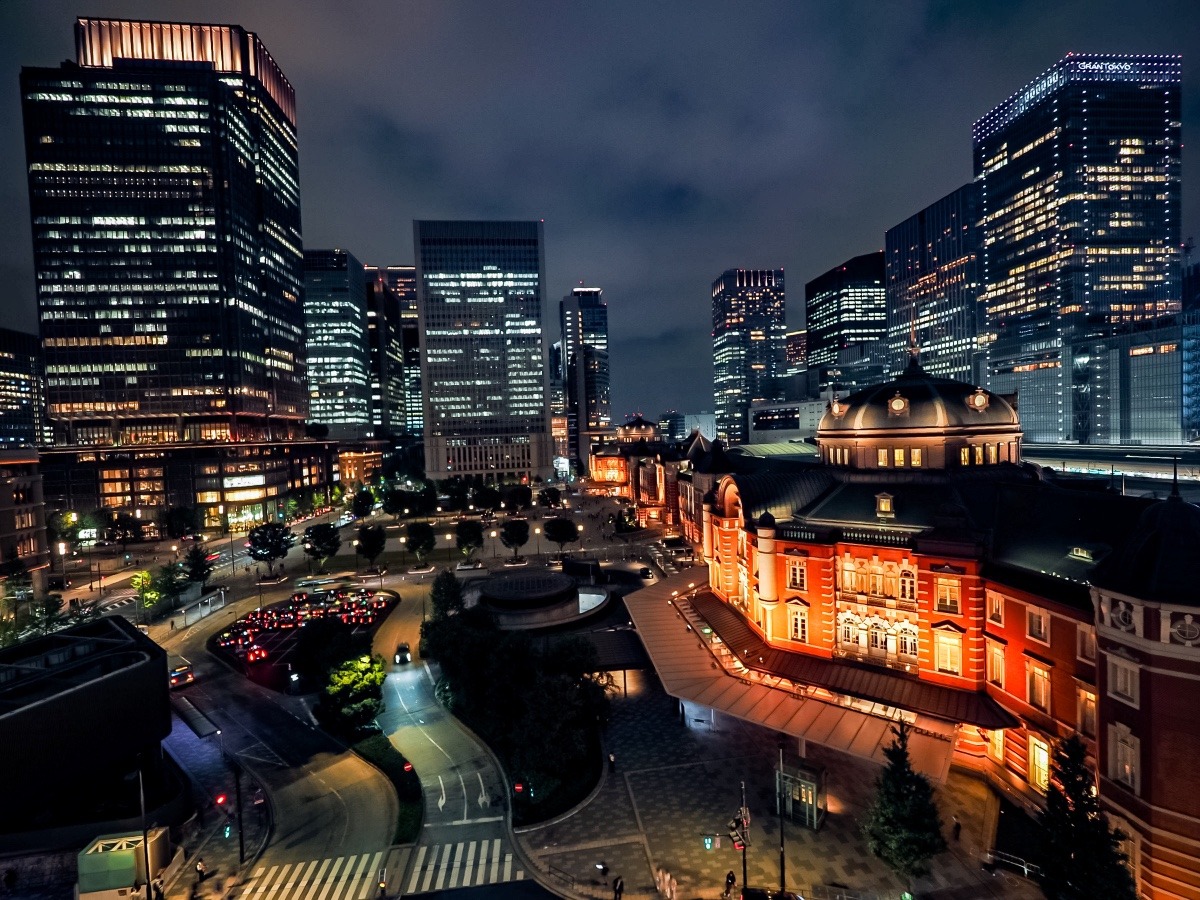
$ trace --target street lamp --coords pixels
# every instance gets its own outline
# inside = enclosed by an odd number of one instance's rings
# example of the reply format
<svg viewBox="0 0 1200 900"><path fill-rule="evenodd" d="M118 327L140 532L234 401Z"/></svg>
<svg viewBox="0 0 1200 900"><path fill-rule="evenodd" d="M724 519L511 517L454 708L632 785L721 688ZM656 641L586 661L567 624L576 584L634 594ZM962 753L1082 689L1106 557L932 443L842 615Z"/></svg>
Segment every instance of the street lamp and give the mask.
<svg viewBox="0 0 1200 900"><path fill-rule="evenodd" d="M407 540L406 536L399 536L399 542L401 546L402 557L401 564L403 567L407 562L406 552L407 550L406 546Z"/></svg>
<svg viewBox="0 0 1200 900"><path fill-rule="evenodd" d="M453 540L453 535L448 532L445 536L447 543L447 553L448 565L452 560L452 554L454 549Z"/></svg>
<svg viewBox="0 0 1200 900"><path fill-rule="evenodd" d="M354 549L355 555L356 575L358 574L359 568L359 542L356 538L352 542Z"/></svg>
<svg viewBox="0 0 1200 900"><path fill-rule="evenodd" d="M496 541L497 535L497 531L494 530L490 532L490 535L493 540L493 558L495 559L497 556L497 546Z"/></svg>
<svg viewBox="0 0 1200 900"><path fill-rule="evenodd" d="M173 561L177 561L178 557L178 545L172 545L171 549L173 553Z"/></svg>
<svg viewBox="0 0 1200 900"><path fill-rule="evenodd" d="M540 557L540 537L541 531L540 527L535 527L534 531L537 541L537 553Z"/></svg>
<svg viewBox="0 0 1200 900"><path fill-rule="evenodd" d="M63 579L64 589L66 585L65 580L66 573L65 566L65 560L67 549L67 543L60 541L58 544L58 550L60 558L60 565Z"/></svg>

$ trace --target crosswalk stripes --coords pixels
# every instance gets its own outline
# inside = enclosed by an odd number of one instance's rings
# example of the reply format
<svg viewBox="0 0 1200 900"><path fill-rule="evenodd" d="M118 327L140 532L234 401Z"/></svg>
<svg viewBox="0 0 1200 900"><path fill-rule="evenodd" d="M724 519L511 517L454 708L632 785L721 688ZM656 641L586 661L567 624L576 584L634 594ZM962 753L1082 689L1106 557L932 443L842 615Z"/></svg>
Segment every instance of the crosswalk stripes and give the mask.
<svg viewBox="0 0 1200 900"><path fill-rule="evenodd" d="M377 876L385 853L381 852L369 853L259 867L242 887L239 896L245 900L364 900L374 896L377 889Z"/></svg>
<svg viewBox="0 0 1200 900"><path fill-rule="evenodd" d="M499 838L476 841L419 846L411 868L406 894L422 893L437 890L492 884L525 879L523 869L513 869L513 853L507 852L501 853Z"/></svg>

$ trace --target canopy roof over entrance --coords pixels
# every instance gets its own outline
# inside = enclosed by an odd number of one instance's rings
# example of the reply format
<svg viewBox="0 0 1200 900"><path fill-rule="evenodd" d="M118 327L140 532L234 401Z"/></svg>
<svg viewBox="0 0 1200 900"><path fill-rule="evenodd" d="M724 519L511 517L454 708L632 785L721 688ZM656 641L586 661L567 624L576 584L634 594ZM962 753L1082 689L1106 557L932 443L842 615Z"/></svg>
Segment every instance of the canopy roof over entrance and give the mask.
<svg viewBox="0 0 1200 900"><path fill-rule="evenodd" d="M685 596L706 586L706 573L696 568L625 596L626 606L667 693L785 734L884 764L883 748L891 743L894 720L903 717L914 724L908 745L913 766L940 783L946 779L957 724L909 710L890 708L870 700L845 696L840 698L824 690L802 686L766 670L748 668L731 650L710 622L705 620Z"/></svg>

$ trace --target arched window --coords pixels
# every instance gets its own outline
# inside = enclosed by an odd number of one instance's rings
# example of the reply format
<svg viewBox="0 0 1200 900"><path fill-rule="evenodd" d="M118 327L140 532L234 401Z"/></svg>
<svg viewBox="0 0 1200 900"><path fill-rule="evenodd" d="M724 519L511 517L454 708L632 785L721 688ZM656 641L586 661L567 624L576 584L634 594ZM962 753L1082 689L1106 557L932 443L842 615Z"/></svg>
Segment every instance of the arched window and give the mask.
<svg viewBox="0 0 1200 900"><path fill-rule="evenodd" d="M852 613L846 613L840 614L838 625L838 643L841 648L857 651L860 647L860 620Z"/></svg>
<svg viewBox="0 0 1200 900"><path fill-rule="evenodd" d="M913 571L905 569L900 571L899 578L899 599L914 602L916 601L916 577Z"/></svg>
<svg viewBox="0 0 1200 900"><path fill-rule="evenodd" d="M842 570L842 590L848 593L852 593L856 591L856 568L854 562L851 558L846 557L843 563Z"/></svg>
<svg viewBox="0 0 1200 900"><path fill-rule="evenodd" d="M915 659L919 654L918 629L913 623L902 622L897 624L897 649L899 656L908 657Z"/></svg>

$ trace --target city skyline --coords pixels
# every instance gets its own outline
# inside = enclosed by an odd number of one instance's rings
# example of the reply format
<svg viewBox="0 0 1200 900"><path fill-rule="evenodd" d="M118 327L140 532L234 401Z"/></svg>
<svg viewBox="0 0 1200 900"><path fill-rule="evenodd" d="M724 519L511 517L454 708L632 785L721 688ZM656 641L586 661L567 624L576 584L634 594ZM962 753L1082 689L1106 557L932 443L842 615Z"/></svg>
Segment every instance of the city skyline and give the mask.
<svg viewBox="0 0 1200 900"><path fill-rule="evenodd" d="M773 4L729 16L718 6L700 6L666 56L656 35L679 24L671 6L653 10L562 10L540 17L533 6L514 8L499 22L472 6L407 7L411 28L397 14L363 5L335 20L294 20L278 5L179 4L167 10L148 2L117 2L97 11L58 3L2 11L2 55L13 78L21 65L52 65L72 52L65 26L82 14L235 22L261 35L297 90L305 246L349 246L366 264L408 264L413 218L545 218L548 297L559 297L580 280L604 285L611 312L614 422L632 412L710 408L706 295L714 268L784 265L802 284L843 259L882 248L884 231L971 179L970 124L1070 51L1184 53L1183 142L1196 128L1195 62L1183 37L1200 14L1185 4L1162 4L1135 12L1113 5L1066 4L1048 13L1018 6L983 13L918 6L868 11L890 50L860 33L853 13L814 13ZM0 190L12 210L1 262L16 328L35 329L24 163L18 135L10 135L0 151ZM341 53L355 32L390 25L403 37L403 53ZM1200 216L1184 149L1182 236L1192 235ZM705 50L732 26L758 40L733 43L720 61ZM434 54L446 62L438 79L423 77ZM788 325L799 327L800 311L793 302Z"/></svg>

